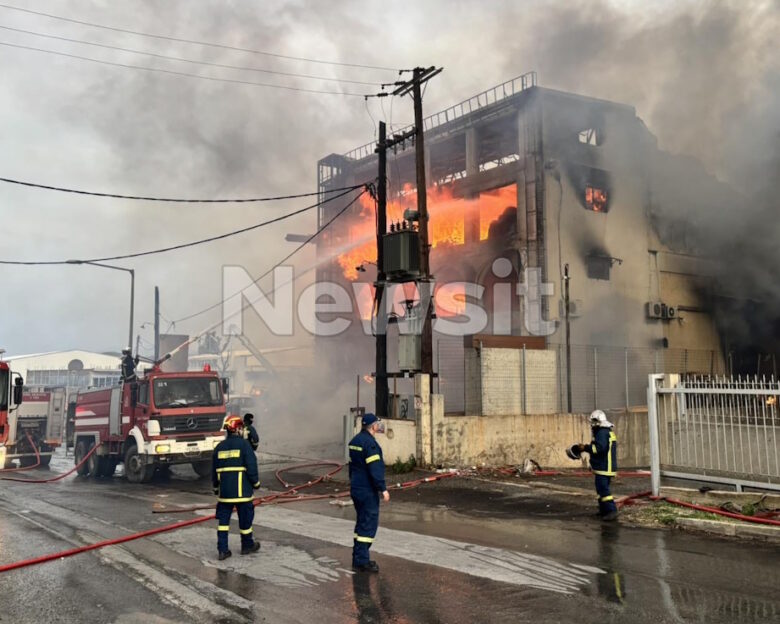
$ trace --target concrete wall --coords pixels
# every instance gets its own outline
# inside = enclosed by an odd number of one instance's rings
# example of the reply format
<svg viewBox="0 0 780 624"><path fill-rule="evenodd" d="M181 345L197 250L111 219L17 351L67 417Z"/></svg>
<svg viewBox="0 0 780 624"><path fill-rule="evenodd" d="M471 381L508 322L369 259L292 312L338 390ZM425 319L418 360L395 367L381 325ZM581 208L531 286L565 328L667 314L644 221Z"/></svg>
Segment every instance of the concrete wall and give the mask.
<svg viewBox="0 0 780 624"><path fill-rule="evenodd" d="M585 416L578 414L541 414L535 415L473 416L448 416L434 421L434 446L433 463L449 466L486 465L492 466L521 464L526 458L533 459L546 468L576 468L577 464L565 456L565 449L573 443L590 441L590 430ZM618 464L624 467L647 466L649 462L649 438L646 412L633 411L629 413L610 415L618 438Z"/></svg>
<svg viewBox="0 0 780 624"><path fill-rule="evenodd" d="M557 355L555 351L525 349L525 372L523 364L523 350L514 348L467 348L465 350L466 366L465 403L467 415L479 414L486 416L527 413L532 414L550 414L558 411L557 378Z"/></svg>

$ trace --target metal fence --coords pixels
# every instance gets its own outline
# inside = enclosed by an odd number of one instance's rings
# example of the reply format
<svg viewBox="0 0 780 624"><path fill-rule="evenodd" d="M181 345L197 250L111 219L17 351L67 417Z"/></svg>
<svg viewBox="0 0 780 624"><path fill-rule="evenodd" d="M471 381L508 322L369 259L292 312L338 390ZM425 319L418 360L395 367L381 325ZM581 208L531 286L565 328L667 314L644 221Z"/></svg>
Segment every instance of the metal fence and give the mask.
<svg viewBox="0 0 780 624"><path fill-rule="evenodd" d="M689 374L714 375L725 373L723 359L718 352L710 350L662 349L572 345L571 350L571 406L568 399L569 391L565 346L552 345L545 350L502 349L497 352L472 354L476 359L470 370L467 389L466 359L470 356L463 346L463 338L441 337L436 340L435 349L436 391L444 395L446 413L487 413L522 414L565 412L586 413L594 409L616 409L646 405L648 374L670 372Z"/></svg>
<svg viewBox="0 0 780 624"><path fill-rule="evenodd" d="M780 441L778 403L780 399L780 383L773 378L682 375L649 375L648 414L650 428L652 483L654 494L658 493L661 475L673 477L732 484L739 490L745 486L780 490Z"/></svg>

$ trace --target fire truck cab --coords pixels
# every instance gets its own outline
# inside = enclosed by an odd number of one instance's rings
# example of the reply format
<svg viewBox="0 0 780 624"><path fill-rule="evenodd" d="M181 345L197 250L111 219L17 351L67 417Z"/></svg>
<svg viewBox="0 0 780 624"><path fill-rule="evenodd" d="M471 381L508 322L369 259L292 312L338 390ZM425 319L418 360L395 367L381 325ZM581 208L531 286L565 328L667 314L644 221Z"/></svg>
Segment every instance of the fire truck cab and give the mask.
<svg viewBox="0 0 780 624"><path fill-rule="evenodd" d="M76 399L73 435L75 464L79 464L94 446L99 447L78 470L79 475L112 476L118 463L124 463L126 476L130 482L149 482L155 471L174 464L190 463L199 476L210 475L213 448L225 437L222 428L226 413L225 399L226 381L210 370L191 372L163 372L156 366L141 377L115 387L80 391Z"/></svg>

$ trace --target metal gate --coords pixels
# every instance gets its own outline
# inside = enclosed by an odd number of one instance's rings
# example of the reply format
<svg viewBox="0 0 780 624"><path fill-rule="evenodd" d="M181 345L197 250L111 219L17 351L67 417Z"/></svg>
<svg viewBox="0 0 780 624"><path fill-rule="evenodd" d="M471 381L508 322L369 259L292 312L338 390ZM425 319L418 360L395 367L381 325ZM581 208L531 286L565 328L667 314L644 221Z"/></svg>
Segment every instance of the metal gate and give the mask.
<svg viewBox="0 0 780 624"><path fill-rule="evenodd" d="M648 411L650 434L652 485L653 493L658 494L661 476L733 484L740 492L743 486L780 490L780 451L778 446L780 422L780 381L755 377L687 376L649 374Z"/></svg>

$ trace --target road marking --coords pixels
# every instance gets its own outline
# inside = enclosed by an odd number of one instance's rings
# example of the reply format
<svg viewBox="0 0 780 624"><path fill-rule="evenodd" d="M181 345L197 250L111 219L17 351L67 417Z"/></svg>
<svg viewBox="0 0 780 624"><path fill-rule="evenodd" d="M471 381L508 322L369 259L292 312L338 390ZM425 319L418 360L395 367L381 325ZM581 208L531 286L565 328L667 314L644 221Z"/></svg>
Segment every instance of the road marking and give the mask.
<svg viewBox="0 0 780 624"><path fill-rule="evenodd" d="M592 575L605 573L599 568L559 561L546 557L468 543L392 529L380 528L371 551L427 565L432 565L475 576L521 586L527 586L567 594L574 593L590 583ZM353 521L279 507L263 507L256 512L254 524L262 527L342 545L351 548L354 525Z"/></svg>

